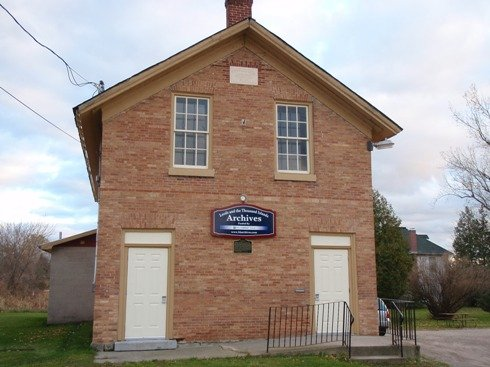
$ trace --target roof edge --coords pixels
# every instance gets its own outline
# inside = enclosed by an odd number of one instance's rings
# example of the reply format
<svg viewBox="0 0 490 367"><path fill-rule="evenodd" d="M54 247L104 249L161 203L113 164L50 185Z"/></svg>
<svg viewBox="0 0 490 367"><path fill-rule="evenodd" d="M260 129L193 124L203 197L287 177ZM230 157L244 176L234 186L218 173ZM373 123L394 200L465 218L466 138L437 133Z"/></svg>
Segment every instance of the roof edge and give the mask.
<svg viewBox="0 0 490 367"><path fill-rule="evenodd" d="M97 230L98 229L94 229L85 232L61 239L55 241L49 242L39 246L41 250L48 252L51 252L53 247L69 242L75 240L95 234L96 234Z"/></svg>

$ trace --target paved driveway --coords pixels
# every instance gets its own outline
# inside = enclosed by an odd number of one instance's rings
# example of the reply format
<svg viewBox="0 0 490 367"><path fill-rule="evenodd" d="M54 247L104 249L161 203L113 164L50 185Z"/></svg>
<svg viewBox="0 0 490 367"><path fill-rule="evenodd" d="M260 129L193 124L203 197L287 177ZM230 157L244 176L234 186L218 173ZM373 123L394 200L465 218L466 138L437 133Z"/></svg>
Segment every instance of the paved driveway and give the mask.
<svg viewBox="0 0 490 367"><path fill-rule="evenodd" d="M417 341L421 348L421 354L426 357L442 361L454 367L486 367L490 366L490 329L471 329L465 328L463 329L435 330L428 331L426 330L417 330Z"/></svg>

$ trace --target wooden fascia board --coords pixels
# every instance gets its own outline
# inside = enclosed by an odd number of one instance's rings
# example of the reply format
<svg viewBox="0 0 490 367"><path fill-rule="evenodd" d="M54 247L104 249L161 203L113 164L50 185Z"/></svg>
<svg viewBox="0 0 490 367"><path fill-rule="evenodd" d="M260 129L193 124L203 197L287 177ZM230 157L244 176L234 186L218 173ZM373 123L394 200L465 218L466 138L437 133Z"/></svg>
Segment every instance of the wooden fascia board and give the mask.
<svg viewBox="0 0 490 367"><path fill-rule="evenodd" d="M255 22L251 22L251 28L246 32L251 41L246 43L246 47L252 50L286 75L292 77L293 82L299 83L304 82L302 86L320 100L326 100L328 106L352 123L359 125L358 127L364 131L368 126L371 131L370 138L377 140L381 140L397 134L402 130L399 126L368 102L295 50L289 45Z"/></svg>
<svg viewBox="0 0 490 367"><path fill-rule="evenodd" d="M107 120L137 103L153 95L190 75L223 58L244 46L243 36L235 36L215 45L211 48L187 58L179 64L176 64L168 67L153 78L148 79L132 88L126 90L124 94L121 94L102 105L103 115L103 122Z"/></svg>
<svg viewBox="0 0 490 367"><path fill-rule="evenodd" d="M94 111L90 110L82 114L76 107L74 111L76 124L79 132L80 140L86 164L87 171L92 190L93 195L96 202L98 201L98 190L97 175L99 172L99 149L101 142L101 111L99 110Z"/></svg>
<svg viewBox="0 0 490 367"><path fill-rule="evenodd" d="M82 111L91 108L96 108L104 104L114 98L126 92L133 87L152 79L157 78L163 72L167 72L173 68L178 68L187 60L195 57L223 42L229 41L231 38L239 36L244 30L250 27L251 20L245 20L221 31L174 55L158 64L154 65L111 88L95 98L89 100L78 106Z"/></svg>
<svg viewBox="0 0 490 367"><path fill-rule="evenodd" d="M130 107L136 103L156 93L164 88L197 71L243 46L243 31L250 27L250 20L245 20L212 36L156 65L151 67L113 87L96 97L81 104L74 108L75 120L78 128L87 169L95 201L98 201L98 189L97 176L99 169L99 147L101 140L102 119L106 120L118 113Z"/></svg>
<svg viewBox="0 0 490 367"><path fill-rule="evenodd" d="M58 240L43 244L43 245L39 246L42 250L47 252L51 252L53 247L64 244L68 242L72 241L86 237L96 234L97 229L94 229L68 237Z"/></svg>
<svg viewBox="0 0 490 367"><path fill-rule="evenodd" d="M282 57L260 46L257 43L251 42L245 46L250 50L268 62L272 66L287 77L293 82L305 90L319 100L323 104L331 109L341 116L347 121L355 126L362 134L371 139L372 135L372 131L371 126L364 121L354 110L346 107L346 103L340 99L341 98L330 90L325 88L314 79L308 77L290 63L285 64Z"/></svg>

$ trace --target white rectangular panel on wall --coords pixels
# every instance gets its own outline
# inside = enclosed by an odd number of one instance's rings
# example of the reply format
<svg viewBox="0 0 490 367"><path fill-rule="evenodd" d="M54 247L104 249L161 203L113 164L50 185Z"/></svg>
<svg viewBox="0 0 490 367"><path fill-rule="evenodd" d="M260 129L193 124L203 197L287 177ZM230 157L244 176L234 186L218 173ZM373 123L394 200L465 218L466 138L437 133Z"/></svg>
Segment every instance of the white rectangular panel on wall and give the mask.
<svg viewBox="0 0 490 367"><path fill-rule="evenodd" d="M129 232L125 232L125 244L132 244L159 245L157 244L166 245L170 245L172 242L172 237L170 232L141 232L137 231L131 232L127 231Z"/></svg>

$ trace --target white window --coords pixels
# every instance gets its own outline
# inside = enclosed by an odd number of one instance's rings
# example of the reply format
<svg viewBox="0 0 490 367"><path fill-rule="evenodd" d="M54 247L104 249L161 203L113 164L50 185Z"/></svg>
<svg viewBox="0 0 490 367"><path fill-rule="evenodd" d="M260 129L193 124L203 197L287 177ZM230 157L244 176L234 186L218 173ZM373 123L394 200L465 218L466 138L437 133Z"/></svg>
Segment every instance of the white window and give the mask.
<svg viewBox="0 0 490 367"><path fill-rule="evenodd" d="M205 98L182 96L175 96L175 103L174 126L174 152L173 163L174 167L201 168L208 168L209 138L209 99Z"/></svg>
<svg viewBox="0 0 490 367"><path fill-rule="evenodd" d="M308 114L308 106L294 105L278 104L276 113L277 125L277 167L279 172L300 173L310 173L309 150L309 137Z"/></svg>

